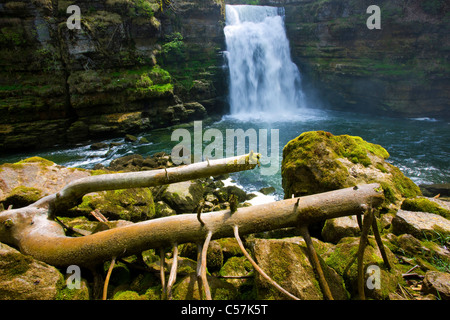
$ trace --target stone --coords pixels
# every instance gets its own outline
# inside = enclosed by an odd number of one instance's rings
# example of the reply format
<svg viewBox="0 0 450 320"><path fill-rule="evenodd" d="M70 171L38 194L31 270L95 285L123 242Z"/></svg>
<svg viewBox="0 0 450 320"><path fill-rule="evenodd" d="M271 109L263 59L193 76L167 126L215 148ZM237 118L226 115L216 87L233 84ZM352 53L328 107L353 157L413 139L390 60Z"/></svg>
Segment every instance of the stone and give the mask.
<svg viewBox="0 0 450 320"><path fill-rule="evenodd" d="M321 233L322 236L325 241L330 242L335 244L339 242L342 238L349 237L355 237L360 235L360 229L357 221L356 216L347 216L339 218L331 219L326 221Z"/></svg>
<svg viewBox="0 0 450 320"><path fill-rule="evenodd" d="M185 182L174 183L169 185L161 196L162 200L166 203L179 214L184 213L190 213L194 212L200 201L203 197L203 188L201 184L196 182L190 181L183 181Z"/></svg>
<svg viewBox="0 0 450 320"><path fill-rule="evenodd" d="M450 220L436 214L421 212L416 212L403 210L399 210L392 221L393 231L394 234L399 235L404 233L408 233L419 239L422 239L428 236L434 236L437 232L445 236L450 234Z"/></svg>
<svg viewBox="0 0 450 320"><path fill-rule="evenodd" d="M390 203L399 205L404 198L410 198L420 195L420 189L396 167L385 161L390 155L383 147L365 141L360 137L344 135L336 136L328 132L320 131L311 131L302 134L288 143L283 149L282 172L282 184L285 194L285 198L289 198L293 195L300 196L318 193L355 186L361 184L379 182L384 192L385 198L384 206L388 211Z"/></svg>
<svg viewBox="0 0 450 320"><path fill-rule="evenodd" d="M156 217L162 217L174 215L176 214L176 211L174 210L168 205L164 202L163 201L159 201L155 203L155 209Z"/></svg>
<svg viewBox="0 0 450 320"><path fill-rule="evenodd" d="M440 184L433 184L423 185L425 184L419 185L421 189L424 196L429 197L434 197L438 195L441 197L449 198L450 196L450 183L444 183Z"/></svg>
<svg viewBox="0 0 450 320"><path fill-rule="evenodd" d="M202 295L204 299L203 289L199 287L199 283L197 280L197 276L195 272L192 272L176 283L173 289L173 296L174 300L201 300ZM234 285L222 280L212 276L207 275L207 280L210 288L211 294L213 300L235 300L238 294L237 290Z"/></svg>
<svg viewBox="0 0 450 320"><path fill-rule="evenodd" d="M418 211L432 213L440 215L450 220L450 206L448 202L437 199L432 198L420 197L410 199L406 199L402 202L401 209L409 211Z"/></svg>
<svg viewBox="0 0 450 320"><path fill-rule="evenodd" d="M97 142L99 143L95 143L90 146L90 149L95 150L99 150L108 148L110 146L106 143L102 142Z"/></svg>
<svg viewBox="0 0 450 320"><path fill-rule="evenodd" d="M0 166L0 203L6 202L12 204L16 207L23 206L30 204L42 197L58 192L65 186L71 182L91 175L90 171L82 169L68 168L59 166L48 160L38 157L33 157L11 164L6 163ZM6 209L9 206L3 205Z"/></svg>
<svg viewBox="0 0 450 320"><path fill-rule="evenodd" d="M423 281L422 290L425 293L432 294L443 300L450 300L450 273L447 273L435 271L428 271L425 275L425 277Z"/></svg>
<svg viewBox="0 0 450 320"><path fill-rule="evenodd" d="M252 250L257 264L275 281L286 290L297 297L302 300L322 300L324 297L317 280L312 266L309 261L306 247L301 245L291 240L261 239L254 239L252 245ZM339 300L347 299L347 294L341 277L334 270L330 268L321 260L321 264L326 278L329 284L334 299ZM255 279L255 283L257 292L257 299L288 299L287 297L272 286L258 274Z"/></svg>
<svg viewBox="0 0 450 320"><path fill-rule="evenodd" d="M130 142L134 142L138 141L138 138L136 136L129 134L128 133L125 137L125 141Z"/></svg>
<svg viewBox="0 0 450 320"><path fill-rule="evenodd" d="M0 300L52 300L56 298L58 294L58 290L64 286L64 276L54 267L35 259L30 256L24 255L15 249L4 244L0 244Z"/></svg>
<svg viewBox="0 0 450 320"><path fill-rule="evenodd" d="M97 209L109 220L119 220L119 219L137 222L155 218L156 214L152 191L148 188L130 188L132 189L127 189L103 191L95 193L91 193L83 197L83 202L75 208L69 210L67 215L72 216L84 215L88 216L91 211Z"/></svg>

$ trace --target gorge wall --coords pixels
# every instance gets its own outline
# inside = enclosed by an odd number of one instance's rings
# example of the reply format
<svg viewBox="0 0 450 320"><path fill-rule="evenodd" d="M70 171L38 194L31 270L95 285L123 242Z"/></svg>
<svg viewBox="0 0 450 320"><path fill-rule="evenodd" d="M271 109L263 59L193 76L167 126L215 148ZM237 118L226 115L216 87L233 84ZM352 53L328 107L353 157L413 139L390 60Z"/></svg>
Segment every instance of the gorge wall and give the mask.
<svg viewBox="0 0 450 320"><path fill-rule="evenodd" d="M114 136L130 132L168 126L222 112L225 90L222 69L224 6L222 0L199 0L193 1L171 0L79 0L75 1L59 0L24 0L6 1L2 0L0 6L0 150L9 151L46 147ZM66 13L67 7L74 4L80 7L81 15L80 29L69 29L66 22L73 12Z"/></svg>
<svg viewBox="0 0 450 320"><path fill-rule="evenodd" d="M281 0L235 1L228 2L244 2L285 7L287 34L291 44L292 56L306 80L303 83L332 108L357 111L383 113L390 116L450 118L450 82L450 2L441 0ZM368 30L366 22L371 15L365 12L370 5L378 5L381 10L381 29Z"/></svg>
<svg viewBox="0 0 450 320"><path fill-rule="evenodd" d="M286 7L285 23L294 61L302 72L304 89L310 98L316 96L330 107L345 110L382 113L392 116L450 118L450 62L450 4L443 0L253 0L249 1L231 0L90 0L0 0L0 149L5 152L67 144L167 126L222 113L226 110L227 85L223 65L225 3L245 3ZM370 30L366 27L367 7L373 3L381 7L381 30ZM66 22L70 15L65 10L74 3L81 8L81 29L68 29Z"/></svg>

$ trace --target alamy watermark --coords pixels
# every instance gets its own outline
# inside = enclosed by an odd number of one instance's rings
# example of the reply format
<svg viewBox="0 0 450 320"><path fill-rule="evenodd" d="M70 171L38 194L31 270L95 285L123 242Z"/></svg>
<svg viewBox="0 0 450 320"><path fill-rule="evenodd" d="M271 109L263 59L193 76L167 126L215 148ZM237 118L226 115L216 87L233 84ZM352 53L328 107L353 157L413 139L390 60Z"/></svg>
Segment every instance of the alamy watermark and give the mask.
<svg viewBox="0 0 450 320"><path fill-rule="evenodd" d="M366 273L370 275L369 276L366 281L366 285L368 289L372 290L377 289L381 289L381 271L379 266L375 265L369 265L366 270Z"/></svg>
<svg viewBox="0 0 450 320"><path fill-rule="evenodd" d="M210 128L203 132L203 125L202 121L194 121L193 135L189 130L182 128L174 130L171 136L171 140L180 142L173 148L171 153L172 161L176 164L189 164L208 160L219 159L243 155L252 151L260 154L261 175L276 175L279 169L279 129L271 129L269 134L269 129L257 129L251 128L244 131L243 129L225 129L225 136L220 129ZM209 142L206 146L204 142Z"/></svg>
<svg viewBox="0 0 450 320"><path fill-rule="evenodd" d="M375 5L371 5L367 8L366 13L371 14L367 20L366 23L367 28L371 30L376 29L381 29L381 10L379 6Z"/></svg>

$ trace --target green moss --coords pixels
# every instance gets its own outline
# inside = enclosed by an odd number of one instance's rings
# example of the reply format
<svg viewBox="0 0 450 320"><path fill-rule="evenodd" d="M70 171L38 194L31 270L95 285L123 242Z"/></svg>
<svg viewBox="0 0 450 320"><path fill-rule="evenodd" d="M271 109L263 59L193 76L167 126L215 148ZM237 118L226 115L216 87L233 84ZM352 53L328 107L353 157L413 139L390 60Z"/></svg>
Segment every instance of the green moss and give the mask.
<svg viewBox="0 0 450 320"><path fill-rule="evenodd" d="M437 203L426 198L418 197L419 198L407 199L404 200L401 207L403 210L416 211L432 213L440 215L450 220L450 211L442 207Z"/></svg>
<svg viewBox="0 0 450 320"><path fill-rule="evenodd" d="M143 300L140 295L136 292L132 291L122 291L118 292L114 295L113 300Z"/></svg>
<svg viewBox="0 0 450 320"><path fill-rule="evenodd" d="M6 266L2 269L5 271L4 276L7 279L11 279L20 275L28 271L32 262L33 262L33 258L29 256L24 255L18 252L13 252L8 254L8 256L2 258L6 262Z"/></svg>
<svg viewBox="0 0 450 320"><path fill-rule="evenodd" d="M4 202L10 203L14 203L14 207L21 206L25 206L33 203L40 199L42 196L42 191L38 189L30 187L20 186L19 186L15 188L9 193L7 200Z"/></svg>
<svg viewBox="0 0 450 320"><path fill-rule="evenodd" d="M55 165L55 163L51 161L45 159L37 156L29 158L17 162L18 164L31 163L39 163L45 166L51 166Z"/></svg>
<svg viewBox="0 0 450 320"><path fill-rule="evenodd" d="M128 189L104 191L94 195L87 195L83 197L81 204L74 209L76 211L80 211L87 215L94 209L99 209L105 217L111 220L116 220L121 219L136 222L150 219L156 217L156 211L152 193L149 188L134 188L132 189Z"/></svg>

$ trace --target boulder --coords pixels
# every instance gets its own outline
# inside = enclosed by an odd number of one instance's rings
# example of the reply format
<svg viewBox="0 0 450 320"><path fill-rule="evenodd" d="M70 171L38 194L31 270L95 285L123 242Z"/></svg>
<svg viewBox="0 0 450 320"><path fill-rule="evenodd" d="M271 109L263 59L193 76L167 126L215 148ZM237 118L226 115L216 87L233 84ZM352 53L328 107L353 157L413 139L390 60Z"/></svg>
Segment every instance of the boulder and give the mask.
<svg viewBox="0 0 450 320"><path fill-rule="evenodd" d="M439 184L419 185L424 196L429 197L434 197L438 195L443 198L450 198L450 183L441 183L443 184Z"/></svg>
<svg viewBox="0 0 450 320"><path fill-rule="evenodd" d="M197 280L197 276L194 271L186 276L180 281L176 283L173 289L173 298L176 300L200 300L202 296L204 299L203 289L200 287L199 289L199 281ZM235 300L238 294L237 290L234 285L222 280L212 276L207 275L207 280L210 288L211 294L213 300Z"/></svg>
<svg viewBox="0 0 450 320"><path fill-rule="evenodd" d="M380 267L380 279L379 277L380 288L369 289L368 286L365 286L365 292L366 298L370 298L379 300L388 299L390 293L397 291L397 284L402 281L402 276L396 264L396 257L385 245L385 250L392 268L390 271L386 269L380 252L373 236L368 236L368 244L365 249L363 261L363 268L365 271L365 284L370 274L366 272L369 266ZM359 237L348 237L340 240L337 245L323 253L322 257L328 265L336 271L345 280L345 287L350 293L352 297L358 297L358 292L357 281L358 277L357 266L357 255L360 239Z"/></svg>
<svg viewBox="0 0 450 320"><path fill-rule="evenodd" d="M176 213L176 211L169 207L166 203L162 201L159 201L155 203L155 212L157 217L163 217L173 215L177 214Z"/></svg>
<svg viewBox="0 0 450 320"><path fill-rule="evenodd" d="M386 206L391 203L398 204L404 198L414 197L421 194L420 189L396 167L385 161L390 155L383 147L365 141L360 137L345 135L336 136L328 132L320 131L313 131L304 133L289 142L283 149L282 172L282 184L285 194L285 198L289 198L293 195L300 196L350 187L361 184L378 182L382 186L386 200Z"/></svg>
<svg viewBox="0 0 450 320"><path fill-rule="evenodd" d="M335 244L339 242L342 238L349 237L355 237L360 235L360 229L357 221L356 216L347 216L339 218L331 219L326 221L321 233L324 240Z"/></svg>
<svg viewBox="0 0 450 320"><path fill-rule="evenodd" d="M186 213L190 213L194 212L199 203L203 197L203 188L201 184L196 182L190 181L183 181L185 182L174 183L169 185L166 189L161 197L164 202L166 203L179 214Z"/></svg>
<svg viewBox="0 0 450 320"><path fill-rule="evenodd" d="M273 193L277 190L273 187L272 186L268 187L265 187L260 189L259 192L260 192L265 195L268 195Z"/></svg>
<svg viewBox="0 0 450 320"><path fill-rule="evenodd" d="M129 189L103 191L89 194L84 196L81 204L75 208L68 211L68 215L83 215L88 216L91 211L97 209L109 220L118 220L120 219L135 222L151 219L156 217L156 211L152 193L149 188L135 188Z"/></svg>
<svg viewBox="0 0 450 320"><path fill-rule="evenodd" d="M0 300L52 300L56 298L58 294L58 290L64 286L64 277L57 269L43 262L36 260L30 256L24 255L15 249L4 244L0 244Z"/></svg>
<svg viewBox="0 0 450 320"><path fill-rule="evenodd" d="M408 233L419 239L423 239L423 238L436 235L436 233L442 234L444 236L450 235L450 220L447 219L439 215L425 212L416 212L403 210L399 210L392 221L393 233L397 235Z"/></svg>
<svg viewBox="0 0 450 320"><path fill-rule="evenodd" d="M439 200L439 199L430 198L422 197L418 197L411 199L405 199L400 208L409 211L418 211L432 213L440 215L450 220L450 206L449 202Z"/></svg>
<svg viewBox="0 0 450 320"><path fill-rule="evenodd" d="M3 203L5 208L12 204L16 208L28 205L43 197L57 192L71 182L92 175L88 170L62 167L48 160L38 157L33 157L11 164L7 163L0 166L0 203Z"/></svg>
<svg viewBox="0 0 450 320"><path fill-rule="evenodd" d="M425 293L434 294L439 298L443 300L450 300L450 273L445 272L433 271L429 271L425 274L425 278L423 280L422 291Z"/></svg>
<svg viewBox="0 0 450 320"><path fill-rule="evenodd" d="M255 239L252 244L252 248L255 260L262 269L275 281L286 290L297 297L302 300L323 300L324 296L315 275L314 270L308 258L306 246L291 240L280 239ZM329 268L321 259L321 263L326 278L333 296L337 300L347 299L347 294L343 284L342 278L331 268ZM257 295L257 299L287 299L287 297L272 286L263 278L258 274L255 279Z"/></svg>
<svg viewBox="0 0 450 320"><path fill-rule="evenodd" d="M422 290L425 294L432 294L443 300L450 300L450 273L447 273L435 271L428 271L425 275L425 277L423 281Z"/></svg>

